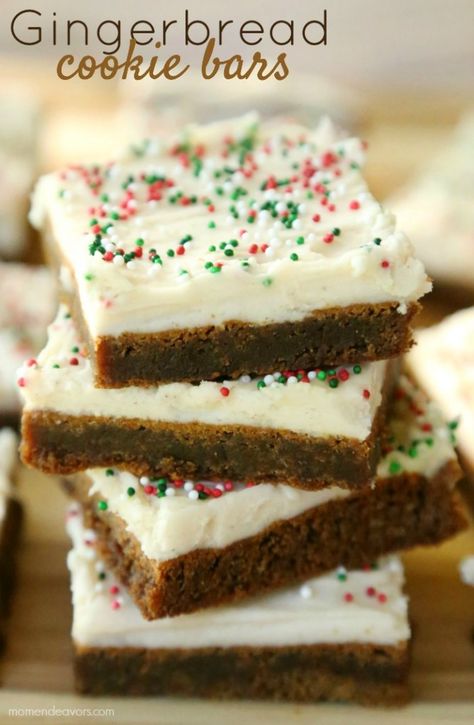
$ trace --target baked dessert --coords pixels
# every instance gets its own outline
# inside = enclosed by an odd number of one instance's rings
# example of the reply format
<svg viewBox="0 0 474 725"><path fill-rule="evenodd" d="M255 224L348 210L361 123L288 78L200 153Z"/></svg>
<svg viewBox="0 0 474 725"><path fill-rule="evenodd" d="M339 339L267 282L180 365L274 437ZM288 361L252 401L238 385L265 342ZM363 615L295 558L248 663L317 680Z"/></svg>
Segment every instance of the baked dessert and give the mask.
<svg viewBox="0 0 474 725"><path fill-rule="evenodd" d="M16 496L13 481L14 471L17 461L17 451L18 441L16 436L12 430L3 427L0 431L0 647L4 646L6 618L9 613L15 578L16 549L18 543L22 519L22 510L21 505Z"/></svg>
<svg viewBox="0 0 474 725"><path fill-rule="evenodd" d="M31 232L27 221L29 198L37 166L37 148L39 113L39 105L32 93L17 89L14 91L3 88L0 94L0 259L18 260L23 259L26 253Z"/></svg>
<svg viewBox="0 0 474 725"><path fill-rule="evenodd" d="M312 132L298 125L264 125L252 114L237 120L188 129L165 142L160 139L135 146L117 162L106 166L77 166L42 178L35 190L31 221L43 234L91 357L98 387L151 386L166 382L235 379L246 373L266 374L269 370L305 370L320 365L354 364L397 356L411 345L410 321L418 308L418 299L432 287L406 236L395 227L394 218L370 195L360 169L364 161L363 143L357 139L342 139L327 122Z"/></svg>
<svg viewBox="0 0 474 725"><path fill-rule="evenodd" d="M72 637L74 642L76 687L81 694L170 695L227 698L253 698L298 701L341 700L372 704L401 704L407 699L410 631L407 610L407 600L403 593L403 567L396 557L387 558L362 571L347 572L340 569L318 579L313 579L298 587L236 605L151 622L145 621L121 585L110 575L97 555L94 532L83 528L80 510L74 509L69 513L67 526L74 545L68 557L73 603Z"/></svg>
<svg viewBox="0 0 474 725"><path fill-rule="evenodd" d="M474 212L472 201L474 193L474 170L472 160L474 141L474 113L472 112L462 119L458 127L438 155L424 170L422 174L402 189L388 202L395 213L399 222L411 237L417 253L435 282L435 290L448 291L453 299L453 293L459 298L474 300L474 246L473 242Z"/></svg>
<svg viewBox="0 0 474 725"><path fill-rule="evenodd" d="M17 427L19 421L20 405L17 382L17 370L27 359L38 353L46 339L46 328L53 318L56 304L56 292L52 275L44 267L32 267L21 264L7 263L0 263L0 426L7 425Z"/></svg>
<svg viewBox="0 0 474 725"><path fill-rule="evenodd" d="M141 478L113 469L94 469L68 480L68 492L80 502L88 526L96 531L96 547L109 568L119 577L146 618L172 616L240 599L294 583L326 572L340 564L356 569L384 554L423 544L435 544L463 529L465 522L455 484L460 475L449 429L436 409L405 377L401 380L384 456L379 464L376 484L357 493L335 486L316 491L299 490L287 485L194 482L181 479Z"/></svg>
<svg viewBox="0 0 474 725"><path fill-rule="evenodd" d="M462 461L470 478L474 481L474 307L459 311L446 318L440 324L416 332L417 344L406 360L413 375L418 379L419 383L437 403L445 416L452 420L452 425L455 430Z"/></svg>
<svg viewBox="0 0 474 725"><path fill-rule="evenodd" d="M117 465L139 475L162 474L223 479L285 482L299 487L314 488L335 484L356 488L367 485L374 476L380 453L380 440L390 396L395 380L394 366L382 361L352 366L277 373L255 378L245 376L235 381L203 381L199 384L173 383L151 388L104 389L95 387L92 367L67 309L62 307L49 330L49 341L37 359L28 361L18 374L25 403L22 426L22 454L24 462L49 473L71 473L93 467Z"/></svg>

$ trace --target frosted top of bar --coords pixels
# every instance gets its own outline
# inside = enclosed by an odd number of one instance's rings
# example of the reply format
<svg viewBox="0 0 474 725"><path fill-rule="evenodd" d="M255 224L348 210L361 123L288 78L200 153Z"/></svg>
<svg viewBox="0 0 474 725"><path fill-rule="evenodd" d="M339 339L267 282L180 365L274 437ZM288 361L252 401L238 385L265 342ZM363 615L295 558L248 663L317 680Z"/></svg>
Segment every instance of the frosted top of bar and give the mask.
<svg viewBox="0 0 474 725"><path fill-rule="evenodd" d="M172 138L154 140L136 145L116 162L103 166L76 166L42 178L35 190L31 221L54 241L63 265L75 279L86 323L92 336L130 332L153 332L220 324L231 319L257 324L300 320L317 310L354 304L396 302L403 314L407 305L431 289L422 264L414 258L411 243L396 227L394 218L369 192L361 171L365 156L363 143L357 138L343 138L326 119L314 131L295 124L262 123L252 114L239 119L189 128Z"/></svg>

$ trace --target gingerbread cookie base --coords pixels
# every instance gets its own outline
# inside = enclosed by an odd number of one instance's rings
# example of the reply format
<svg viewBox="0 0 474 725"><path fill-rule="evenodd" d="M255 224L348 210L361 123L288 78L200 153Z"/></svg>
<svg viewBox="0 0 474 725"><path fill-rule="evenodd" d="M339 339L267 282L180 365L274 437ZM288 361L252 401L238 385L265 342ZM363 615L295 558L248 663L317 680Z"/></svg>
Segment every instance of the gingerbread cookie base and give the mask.
<svg viewBox="0 0 474 725"><path fill-rule="evenodd" d="M298 702L335 701L355 702L366 705L402 705L408 700L408 684L409 650L407 642L392 646L356 644L316 645L289 647L241 647L188 650L152 650L133 648L124 649L75 647L75 674L77 690L83 694L169 695L226 699L250 699L283 700Z"/></svg>

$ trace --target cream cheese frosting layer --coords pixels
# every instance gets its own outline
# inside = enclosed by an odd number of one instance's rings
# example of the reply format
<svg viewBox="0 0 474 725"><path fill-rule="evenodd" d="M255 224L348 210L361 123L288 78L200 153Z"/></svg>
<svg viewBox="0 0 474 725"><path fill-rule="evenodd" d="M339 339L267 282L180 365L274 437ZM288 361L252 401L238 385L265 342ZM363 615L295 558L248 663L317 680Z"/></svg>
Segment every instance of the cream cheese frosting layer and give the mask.
<svg viewBox="0 0 474 725"><path fill-rule="evenodd" d="M474 137L474 112L470 113L461 122L450 140L428 166L421 176L399 192L390 202L403 228L407 230L413 240L417 253L435 279L452 284L474 288L474 170L473 159Z"/></svg>
<svg viewBox="0 0 474 725"><path fill-rule="evenodd" d="M105 502L109 510L123 520L128 531L137 539L145 556L156 561L165 561L197 549L208 548L221 548L260 533L267 527L279 521L290 519L327 502L341 500L350 495L350 491L335 486L318 491L307 491L282 484L264 484L196 481L178 479L138 477L115 469L90 469L86 474L91 484L89 492ZM386 451L378 467L377 475L379 479L408 472L430 477L435 474L446 462L457 459L452 442L452 431L442 419L440 413L406 377L401 377L393 416L389 423L389 438Z"/></svg>
<svg viewBox="0 0 474 725"><path fill-rule="evenodd" d="M85 354L72 320L66 308L61 307L55 322L50 326L48 343L35 362L29 363L19 371L19 383L22 389L26 410L55 410L66 414L101 416L116 418L134 418L181 423L192 422L217 425L243 425L288 430L317 437L338 436L364 440L370 435L376 412L382 400L382 392L387 366L385 362L376 362L328 371L309 371L303 375L281 371L256 379L245 376L237 380L222 383L203 381L197 385L186 383L173 383L151 388L131 387L119 389L95 388L92 365Z"/></svg>
<svg viewBox="0 0 474 725"><path fill-rule="evenodd" d="M437 403L446 417L460 421L456 433L460 448L466 459L474 466L474 306L458 312L445 319L438 325L416 332L417 345L413 348L407 358L408 365L425 390Z"/></svg>
<svg viewBox="0 0 474 725"><path fill-rule="evenodd" d="M54 239L61 259L74 275L86 324L92 337L130 332L155 332L220 324L232 320L258 324L301 320L316 310L362 303L397 302L401 311L431 289L422 264L414 258L411 243L395 226L394 217L371 196L361 172L364 156L363 144L356 138L341 138L327 120L312 131L297 125L261 124L254 114L239 119L188 129L168 140L158 139L135 146L116 162L105 166L76 166L42 178L35 189L31 222Z"/></svg>
<svg viewBox="0 0 474 725"><path fill-rule="evenodd" d="M380 560L371 570L347 572L340 569L328 575L310 580L305 585L235 605L203 610L196 613L150 621L145 620L126 592L104 568L94 549L95 533L84 529L79 507L69 511L67 527L74 546L68 556L74 612L73 617L72 636L76 645L96 647L192 648L209 647L306 645L322 643L365 643L395 645L411 637L407 615L408 602L403 593L404 574L401 562L395 556Z"/></svg>

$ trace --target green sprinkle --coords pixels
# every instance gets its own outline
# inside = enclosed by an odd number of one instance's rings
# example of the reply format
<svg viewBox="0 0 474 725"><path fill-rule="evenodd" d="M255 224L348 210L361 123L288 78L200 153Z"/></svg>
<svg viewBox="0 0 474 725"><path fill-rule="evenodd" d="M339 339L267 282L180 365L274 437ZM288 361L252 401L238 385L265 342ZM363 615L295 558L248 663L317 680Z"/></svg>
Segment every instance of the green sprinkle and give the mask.
<svg viewBox="0 0 474 725"><path fill-rule="evenodd" d="M266 279L265 277L262 283L265 287L269 287L272 283L273 282L272 278L268 277Z"/></svg>
<svg viewBox="0 0 474 725"><path fill-rule="evenodd" d="M305 237L301 236L296 239L296 244L301 245L303 245L305 242L304 238Z"/></svg>
<svg viewBox="0 0 474 725"><path fill-rule="evenodd" d="M59 369L60 367L60 365L56 363L52 365L52 368L55 369Z"/></svg>
<svg viewBox="0 0 474 725"><path fill-rule="evenodd" d="M210 247L209 245L208 251L210 252L214 252L216 251L216 247L215 245L211 245Z"/></svg>
<svg viewBox="0 0 474 725"><path fill-rule="evenodd" d="M128 487L127 489L127 493L129 497L131 497L135 495L135 489L132 487Z"/></svg>
<svg viewBox="0 0 474 725"><path fill-rule="evenodd" d="M337 378L331 378L329 381L329 386L332 388L337 388L339 384L339 382Z"/></svg>
<svg viewBox="0 0 474 725"><path fill-rule="evenodd" d="M173 249L168 249L166 253L168 257L174 257L175 255L175 253Z"/></svg>
<svg viewBox="0 0 474 725"><path fill-rule="evenodd" d="M392 476L400 472L402 468L401 464L398 461L394 460L390 462L389 467L389 472Z"/></svg>
<svg viewBox="0 0 474 725"><path fill-rule="evenodd" d="M218 273L221 271L221 267L217 265L213 265L209 270L210 272L216 274L214 273Z"/></svg>
<svg viewBox="0 0 474 725"><path fill-rule="evenodd" d="M214 229L215 227L216 229L216 223L214 221L210 221L208 224L208 228Z"/></svg>
<svg viewBox="0 0 474 725"><path fill-rule="evenodd" d="M141 238L139 238L135 241L135 245L139 247L143 247L144 245L144 240Z"/></svg>
<svg viewBox="0 0 474 725"><path fill-rule="evenodd" d="M448 423L448 428L451 430L455 430L458 428L459 424L459 420L453 420L449 422Z"/></svg>
<svg viewBox="0 0 474 725"><path fill-rule="evenodd" d="M359 366L358 364L353 366L353 370L354 374L360 374L362 369L360 365Z"/></svg>
<svg viewBox="0 0 474 725"><path fill-rule="evenodd" d="M111 476L114 476L115 474L114 470L110 468L108 468L107 470L106 468L105 475L109 477Z"/></svg>
<svg viewBox="0 0 474 725"><path fill-rule="evenodd" d="M418 450L416 446L411 446L408 450L408 455L412 458L416 458L418 455Z"/></svg>
<svg viewBox="0 0 474 725"><path fill-rule="evenodd" d="M298 261L299 259L298 254L294 253L291 253L290 255L290 259L293 261Z"/></svg>
<svg viewBox="0 0 474 725"><path fill-rule="evenodd" d="M337 575L337 579L342 582L345 582L347 579L347 575L344 573L343 572L339 572Z"/></svg>
<svg viewBox="0 0 474 725"><path fill-rule="evenodd" d="M107 501L101 500L98 503L98 509L101 511L106 511L108 507Z"/></svg>
<svg viewBox="0 0 474 725"><path fill-rule="evenodd" d="M321 370L317 372L317 378L322 381L326 380L327 376L327 374L325 371Z"/></svg>
<svg viewBox="0 0 474 725"><path fill-rule="evenodd" d="M332 230L332 234L335 236L339 236L341 233L341 232L340 228L337 228L337 227Z"/></svg>
<svg viewBox="0 0 474 725"><path fill-rule="evenodd" d="M234 251L231 249L225 249L224 254L229 257L235 256L234 255Z"/></svg>
<svg viewBox="0 0 474 725"><path fill-rule="evenodd" d="M207 262L206 262L204 266L206 268L204 269L208 269L212 267L213 267L213 263L209 261Z"/></svg>
<svg viewBox="0 0 474 725"><path fill-rule="evenodd" d="M98 575L98 579L102 581L105 580L106 576L106 573L104 572L100 572Z"/></svg>
<svg viewBox="0 0 474 725"><path fill-rule="evenodd" d="M380 239L382 238L375 238L373 241L374 244L378 246L380 245L382 240Z"/></svg>
<svg viewBox="0 0 474 725"><path fill-rule="evenodd" d="M430 447L432 447L434 444L434 439L430 437L429 437L425 439L425 443Z"/></svg>
<svg viewBox="0 0 474 725"><path fill-rule="evenodd" d="M261 389L266 387L266 385L264 381L263 380L259 380L257 383L257 388Z"/></svg>
<svg viewBox="0 0 474 725"><path fill-rule="evenodd" d="M71 348L71 352L74 353L78 353L79 351L79 347L77 346L75 346Z"/></svg>
<svg viewBox="0 0 474 725"><path fill-rule="evenodd" d="M88 281L92 281L94 279L94 275L92 273L88 273L84 275L84 278Z"/></svg>

